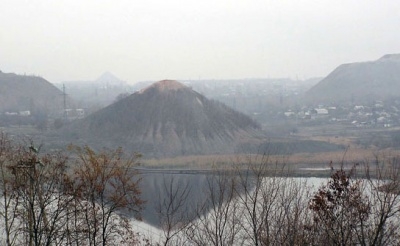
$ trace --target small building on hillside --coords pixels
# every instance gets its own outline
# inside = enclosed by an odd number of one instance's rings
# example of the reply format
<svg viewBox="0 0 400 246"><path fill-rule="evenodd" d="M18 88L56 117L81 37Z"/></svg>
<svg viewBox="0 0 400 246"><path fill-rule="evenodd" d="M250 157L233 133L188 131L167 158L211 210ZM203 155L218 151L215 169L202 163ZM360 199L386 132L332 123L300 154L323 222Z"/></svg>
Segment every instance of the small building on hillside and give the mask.
<svg viewBox="0 0 400 246"><path fill-rule="evenodd" d="M329 113L329 111L325 108L316 108L315 110L318 116L319 115L328 115Z"/></svg>
<svg viewBox="0 0 400 246"><path fill-rule="evenodd" d="M72 120L84 118L85 114L85 110L83 109L65 109L65 115L67 119L68 120Z"/></svg>

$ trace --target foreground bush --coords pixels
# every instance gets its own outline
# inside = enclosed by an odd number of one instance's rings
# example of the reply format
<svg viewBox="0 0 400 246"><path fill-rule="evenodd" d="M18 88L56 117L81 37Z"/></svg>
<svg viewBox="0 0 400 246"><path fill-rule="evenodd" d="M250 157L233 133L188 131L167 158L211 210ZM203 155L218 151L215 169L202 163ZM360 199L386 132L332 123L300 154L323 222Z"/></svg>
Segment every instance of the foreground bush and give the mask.
<svg viewBox="0 0 400 246"><path fill-rule="evenodd" d="M307 179L294 178L290 176L291 172L279 163L271 162L267 155L239 161L246 164L234 170L216 170L208 178L207 184L204 189L205 200L183 216L184 211L174 212L184 218L191 218L174 227L173 232L169 231L167 240L161 240L160 244L167 245L400 245L400 222L399 172L397 160L392 158L388 161L383 158L379 161L375 161L373 169L366 163L352 165L347 169L343 162L336 170L332 167L332 172L330 178L316 189L307 184ZM172 196L170 203L179 201L180 205L185 203L185 196ZM172 220L164 220L160 228L172 228L165 225Z"/></svg>
<svg viewBox="0 0 400 246"><path fill-rule="evenodd" d="M138 215L144 202L140 199L139 180L138 173L131 168L137 164L137 155L130 158L122 158L122 153L120 149L97 153L88 147L72 147L75 153L73 162L61 153L41 154L31 143L18 145L3 134L0 138L0 162L2 198L0 212L4 222L5 238L3 245L130 245L138 243L138 236L132 229L129 221L131 215Z"/></svg>
<svg viewBox="0 0 400 246"><path fill-rule="evenodd" d="M331 177L312 191L306 179L293 178L284 164L271 160L267 154L236 161L231 169L216 169L207 176L202 194L195 194L205 198L196 203L190 200L191 186L166 177L158 195L158 204L150 204L159 218L159 227L162 232L154 238L144 238L133 230L130 223L135 217L139 219L144 203L140 198L141 192L139 185L141 178L135 169L139 156L125 157L120 149L97 152L86 146L82 147L71 146L72 154L66 156L61 153L42 154L31 143L18 144L3 134L0 138L0 173L2 194L0 204L0 214L4 228L2 245L189 245L400 245L400 230L399 163L396 158L377 158L372 167L367 162L348 166L342 163L335 170L332 165Z"/></svg>

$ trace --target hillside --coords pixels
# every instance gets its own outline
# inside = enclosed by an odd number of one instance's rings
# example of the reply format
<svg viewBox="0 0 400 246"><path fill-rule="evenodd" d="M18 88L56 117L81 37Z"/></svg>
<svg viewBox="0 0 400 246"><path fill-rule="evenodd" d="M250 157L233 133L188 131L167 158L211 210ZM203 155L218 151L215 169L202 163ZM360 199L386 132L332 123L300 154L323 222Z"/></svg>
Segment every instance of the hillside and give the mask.
<svg viewBox="0 0 400 246"><path fill-rule="evenodd" d="M221 103L211 100L176 81L165 80L156 83L117 102L89 116L66 127L63 131L64 135L70 137L71 141L87 143L99 147L109 147L122 146L129 150L138 151L149 157L159 157L185 155L202 154L234 153L238 144L265 136L258 124L245 115L234 110Z"/></svg>
<svg viewBox="0 0 400 246"><path fill-rule="evenodd" d="M6 73L0 72L0 112L3 113L7 111L10 112L14 112L30 110L32 113L40 111L41 112L45 112L49 114L59 112L63 110L63 101L62 92L49 82L42 78L41 77L33 76L18 75L13 73Z"/></svg>
<svg viewBox="0 0 400 246"><path fill-rule="evenodd" d="M338 67L325 78L307 92L305 99L309 102L322 103L355 102L353 103L364 102L370 102L376 100L381 100L388 97L398 97L398 93L400 90L400 54L389 54L375 61L346 64L341 65Z"/></svg>

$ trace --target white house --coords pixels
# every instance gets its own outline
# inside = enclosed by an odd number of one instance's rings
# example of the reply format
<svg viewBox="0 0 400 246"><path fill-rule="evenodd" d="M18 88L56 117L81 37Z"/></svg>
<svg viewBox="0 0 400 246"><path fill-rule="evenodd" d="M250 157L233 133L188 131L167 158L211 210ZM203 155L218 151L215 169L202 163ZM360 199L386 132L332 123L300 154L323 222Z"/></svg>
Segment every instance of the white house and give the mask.
<svg viewBox="0 0 400 246"><path fill-rule="evenodd" d="M317 113L317 115L328 115L329 113L327 109L325 108L316 108L315 110Z"/></svg>

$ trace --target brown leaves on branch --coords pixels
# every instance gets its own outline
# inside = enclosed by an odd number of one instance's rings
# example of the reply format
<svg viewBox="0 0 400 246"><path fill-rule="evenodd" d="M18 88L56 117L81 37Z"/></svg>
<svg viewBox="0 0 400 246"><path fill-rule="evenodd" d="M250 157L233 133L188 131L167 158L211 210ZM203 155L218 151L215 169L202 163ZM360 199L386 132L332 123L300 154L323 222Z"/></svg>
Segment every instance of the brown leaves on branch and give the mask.
<svg viewBox="0 0 400 246"><path fill-rule="evenodd" d="M35 148L31 141L27 148L26 143L19 143L10 139L3 133L0 137L0 164L2 197L0 205L0 215L5 222L5 245L104 245L112 244L132 245L138 241L137 234L133 231L129 222L131 216L140 217L140 212L144 203L140 198L141 192L139 188L140 176L135 167L138 163L139 155L124 156L121 149L97 152L86 146L82 147L73 146L69 148L76 154L68 157L59 152L55 153L41 154L39 150Z"/></svg>

